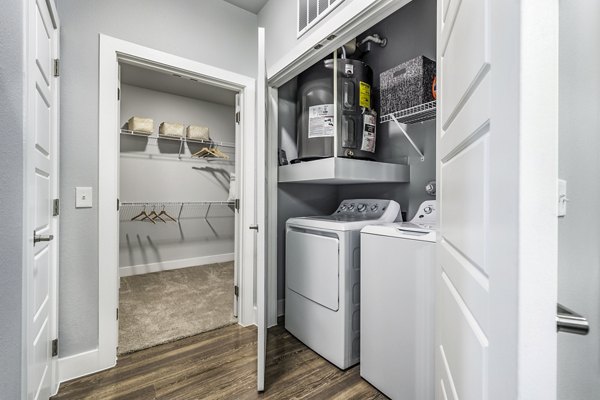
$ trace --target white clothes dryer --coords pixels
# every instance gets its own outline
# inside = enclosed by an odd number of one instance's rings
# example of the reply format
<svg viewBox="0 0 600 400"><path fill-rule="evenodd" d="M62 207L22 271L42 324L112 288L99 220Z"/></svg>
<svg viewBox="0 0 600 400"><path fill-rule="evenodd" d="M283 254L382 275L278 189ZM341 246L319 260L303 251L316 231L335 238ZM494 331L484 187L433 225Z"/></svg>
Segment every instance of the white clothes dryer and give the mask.
<svg viewBox="0 0 600 400"><path fill-rule="evenodd" d="M399 203L389 200L358 199L343 201L332 215L326 216L291 218L286 222L286 270L285 329L322 356L341 369L345 369L359 362L360 305L360 230L367 225L393 222L401 215Z"/></svg>
<svg viewBox="0 0 600 400"><path fill-rule="evenodd" d="M361 232L361 334L360 338L361 356L360 375L392 400L434 400L434 345L435 247L437 231L437 206L435 201L425 201L410 222L365 227Z"/></svg>

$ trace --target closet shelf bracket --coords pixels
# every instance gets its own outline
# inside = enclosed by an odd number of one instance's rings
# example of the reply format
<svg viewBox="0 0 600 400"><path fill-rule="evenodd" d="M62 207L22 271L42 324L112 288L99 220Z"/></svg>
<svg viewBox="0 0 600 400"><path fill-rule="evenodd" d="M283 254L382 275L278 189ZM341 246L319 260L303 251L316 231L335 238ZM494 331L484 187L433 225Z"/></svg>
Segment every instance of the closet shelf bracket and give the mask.
<svg viewBox="0 0 600 400"><path fill-rule="evenodd" d="M423 161L425 160L424 155L421 150L420 150L412 139L408 134L402 125L398 120L394 114L389 115L391 118L398 127L415 150L419 155L420 156L420 160Z"/></svg>

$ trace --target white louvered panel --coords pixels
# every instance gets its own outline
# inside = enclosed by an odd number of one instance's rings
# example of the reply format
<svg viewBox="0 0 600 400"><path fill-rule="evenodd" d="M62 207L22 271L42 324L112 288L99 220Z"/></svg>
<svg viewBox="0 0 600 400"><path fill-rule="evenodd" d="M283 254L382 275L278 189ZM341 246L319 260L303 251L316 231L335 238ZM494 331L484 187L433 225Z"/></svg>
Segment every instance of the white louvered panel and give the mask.
<svg viewBox="0 0 600 400"><path fill-rule="evenodd" d="M344 0L298 0L298 37L300 37L315 25L326 15L332 10Z"/></svg>

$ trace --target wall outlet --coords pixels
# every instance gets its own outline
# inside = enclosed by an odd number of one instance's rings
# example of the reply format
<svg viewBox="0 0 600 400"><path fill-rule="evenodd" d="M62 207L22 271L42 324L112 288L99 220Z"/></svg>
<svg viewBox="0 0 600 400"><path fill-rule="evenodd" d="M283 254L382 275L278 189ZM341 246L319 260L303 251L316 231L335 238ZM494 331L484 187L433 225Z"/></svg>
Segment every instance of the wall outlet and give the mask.
<svg viewBox="0 0 600 400"><path fill-rule="evenodd" d="M93 206L92 197L92 187L76 187L76 202L75 204L76 208L90 208Z"/></svg>

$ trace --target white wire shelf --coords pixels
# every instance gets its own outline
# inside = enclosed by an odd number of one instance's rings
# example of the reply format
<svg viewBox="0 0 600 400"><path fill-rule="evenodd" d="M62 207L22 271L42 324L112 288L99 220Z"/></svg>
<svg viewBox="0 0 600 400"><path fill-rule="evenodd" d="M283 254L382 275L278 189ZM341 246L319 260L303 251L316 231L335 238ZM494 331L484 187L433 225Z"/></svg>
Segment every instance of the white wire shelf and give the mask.
<svg viewBox="0 0 600 400"><path fill-rule="evenodd" d="M436 118L436 100L426 103L384 115L380 116L380 123L390 122L391 121L396 120L400 123L407 124L412 124L429 120Z"/></svg>
<svg viewBox="0 0 600 400"><path fill-rule="evenodd" d="M158 140L168 140L180 142L184 142L198 144L203 144L210 145L218 147L226 147L235 148L235 143L219 141L212 140L208 140L192 139L184 137L176 137L160 135L153 134L149 134L142 132L129 130L125 129L121 129L121 135L148 138Z"/></svg>
<svg viewBox="0 0 600 400"><path fill-rule="evenodd" d="M202 211L202 215L203 219L214 218L209 216L212 206L226 206L233 210L236 204L236 201L209 201L177 202L168 201L164 202L148 202L120 202L120 213L122 221L134 221L133 218L143 211L150 213L154 211L157 213L164 211L176 221L172 222L179 222L182 218L184 209L191 209L197 212ZM148 221L155 223L156 219ZM169 221L167 216L165 223Z"/></svg>
<svg viewBox="0 0 600 400"><path fill-rule="evenodd" d="M418 147L401 124L415 124L415 123L428 121L436 118L436 100L413 107L391 113L380 117L380 123L385 123L393 121L404 135L414 149L419 155L422 162L425 158L423 152Z"/></svg>
<svg viewBox="0 0 600 400"><path fill-rule="evenodd" d="M158 159L169 160L190 161L194 162L198 161L217 162L234 163L234 158L235 144L231 143L216 141L210 141L191 139L183 137L175 137L155 135L137 131L122 129L120 133L122 137L135 137L153 139L146 144L154 146L159 146L159 142L164 140L173 142L174 144L178 143L178 148L177 152L169 153L149 153L141 151L121 151L121 156L136 158ZM195 157L186 153L185 143L187 143L191 154L205 147L222 147L228 152L227 157ZM196 150L191 150L193 145L199 146Z"/></svg>
<svg viewBox="0 0 600 400"><path fill-rule="evenodd" d="M169 201L165 202L121 202L120 205L123 206L139 206L156 207L182 205L198 206L213 205L234 205L236 201L207 201L185 202L174 202Z"/></svg>

